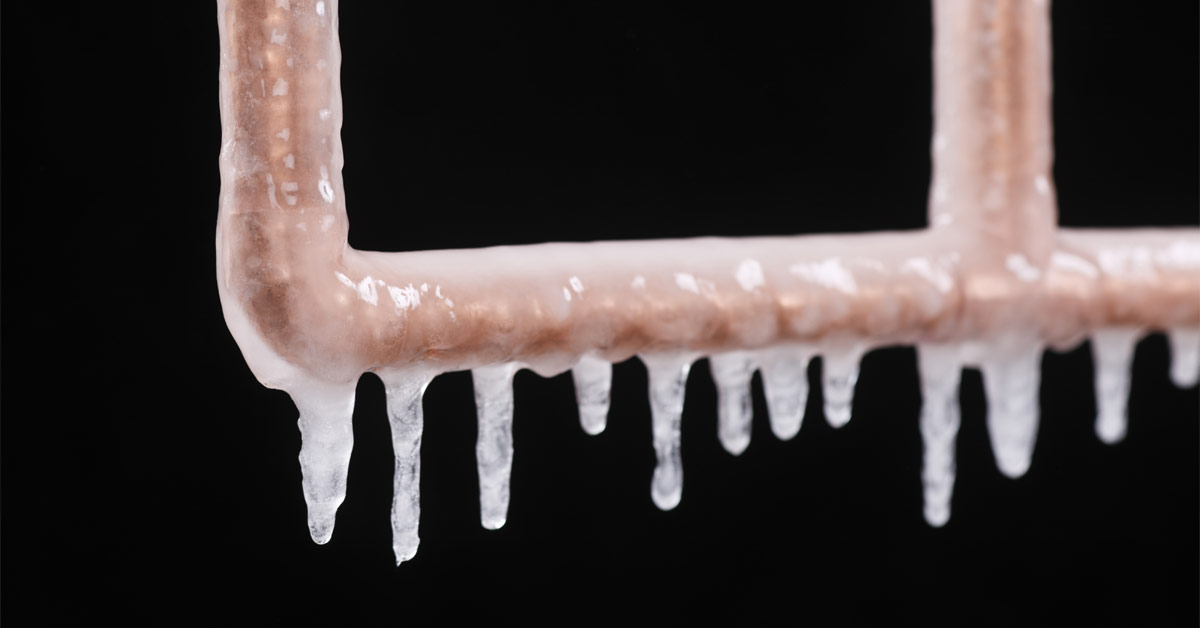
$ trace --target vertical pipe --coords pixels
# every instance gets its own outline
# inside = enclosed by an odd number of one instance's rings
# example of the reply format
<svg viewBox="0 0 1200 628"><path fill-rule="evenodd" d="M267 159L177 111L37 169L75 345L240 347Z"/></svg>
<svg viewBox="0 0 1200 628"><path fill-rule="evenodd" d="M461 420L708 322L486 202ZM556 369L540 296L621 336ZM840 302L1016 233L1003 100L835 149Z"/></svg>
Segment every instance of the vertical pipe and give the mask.
<svg viewBox="0 0 1200 628"><path fill-rule="evenodd" d="M975 254L993 258L997 251L1019 251L1035 266L1043 266L1052 250L1057 219L1052 177L1051 52L1048 0L934 0L934 103L933 174L929 207L930 227L961 229L964 236L981 240Z"/></svg>

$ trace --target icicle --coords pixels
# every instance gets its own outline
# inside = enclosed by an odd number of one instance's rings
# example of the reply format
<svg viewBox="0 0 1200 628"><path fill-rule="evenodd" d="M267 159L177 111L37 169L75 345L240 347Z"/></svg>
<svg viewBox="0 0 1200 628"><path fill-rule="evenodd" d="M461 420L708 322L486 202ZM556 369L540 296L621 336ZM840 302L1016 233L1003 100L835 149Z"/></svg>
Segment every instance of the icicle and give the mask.
<svg viewBox="0 0 1200 628"><path fill-rule="evenodd" d="M1022 476L1029 469L1039 421L1039 393L1042 346L1027 342L1024 346L992 347L990 353L982 360L981 367L988 403L987 425L997 466L1006 475L1013 478Z"/></svg>
<svg viewBox="0 0 1200 628"><path fill-rule="evenodd" d="M337 510L345 498L348 468L353 446L352 416L355 398L356 381L339 384L311 381L303 383L288 391L300 412L298 423L301 434L301 450L299 456L302 473L304 495L308 511L308 523L311 537L317 544L326 544L332 536Z"/></svg>
<svg viewBox="0 0 1200 628"><path fill-rule="evenodd" d="M718 433L720 442L728 452L734 455L740 455L748 446L751 436L753 410L751 394L751 380L755 365L750 353L741 351L736 351L710 357L711 370L718 391Z"/></svg>
<svg viewBox="0 0 1200 628"><path fill-rule="evenodd" d="M863 353L861 346L852 344L850 345L839 345L824 352L822 356L822 378L825 416L828 423L835 428L840 428L850 421L852 413L852 404L855 387L859 374L859 362Z"/></svg>
<svg viewBox="0 0 1200 628"><path fill-rule="evenodd" d="M1168 336L1171 349L1171 360L1170 375L1173 382L1178 387L1184 388L1195 386L1200 378L1200 329L1194 328L1177 328L1169 331Z"/></svg>
<svg viewBox="0 0 1200 628"><path fill-rule="evenodd" d="M485 529L498 529L506 523L510 492L510 481L513 453L512 427L513 415L512 380L518 368L517 364L509 363L500 365L477 368L472 371L478 420L478 432L476 448L477 463L480 487L481 522Z"/></svg>
<svg viewBox="0 0 1200 628"><path fill-rule="evenodd" d="M612 367L610 363L601 359L585 355L572 370L572 374L575 387L581 425L585 432L591 435L596 435L604 431L609 408L612 374Z"/></svg>
<svg viewBox="0 0 1200 628"><path fill-rule="evenodd" d="M653 441L657 462L652 478L651 495L655 504L662 510L669 510L677 506L681 499L683 475L681 455L681 420L687 379L693 359L678 355L641 356L648 369L653 429Z"/></svg>
<svg viewBox="0 0 1200 628"><path fill-rule="evenodd" d="M1111 328L1095 330L1091 343L1093 354L1097 413L1095 429L1097 435L1104 443L1115 444L1124 438L1127 428L1127 409L1130 386L1130 370L1136 343L1141 333L1138 328Z"/></svg>
<svg viewBox="0 0 1200 628"><path fill-rule="evenodd" d="M423 426L423 394L431 378L421 373L392 372L379 374L385 385L395 461L393 502L391 514L393 549L397 564L409 560L415 556L419 543L420 495L420 455Z"/></svg>
<svg viewBox="0 0 1200 628"><path fill-rule="evenodd" d="M923 400L919 422L924 448L922 476L925 520L932 526L941 528L949 519L951 501L956 472L956 438L961 420L958 393L962 367L960 348L956 345L927 344L919 346L917 353Z"/></svg>
<svg viewBox="0 0 1200 628"><path fill-rule="evenodd" d="M794 346L766 348L760 356L762 379L773 433L781 440L789 440L797 434L801 426L806 407L809 387L807 369L811 354L810 349Z"/></svg>

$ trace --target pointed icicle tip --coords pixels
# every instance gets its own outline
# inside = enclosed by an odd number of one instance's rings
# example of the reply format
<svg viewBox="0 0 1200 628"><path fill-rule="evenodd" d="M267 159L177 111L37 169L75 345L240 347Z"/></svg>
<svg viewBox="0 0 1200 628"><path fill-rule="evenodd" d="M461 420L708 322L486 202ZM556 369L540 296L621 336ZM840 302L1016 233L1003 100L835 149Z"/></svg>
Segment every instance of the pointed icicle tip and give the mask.
<svg viewBox="0 0 1200 628"><path fill-rule="evenodd" d="M308 505L308 526L311 538L317 545L323 545L331 541L335 525L337 505L319 504L321 505Z"/></svg>
<svg viewBox="0 0 1200 628"><path fill-rule="evenodd" d="M394 546L393 551L395 558L395 562L397 567L401 566L402 564L411 560L416 556L416 548L412 548L411 551L406 548L399 548Z"/></svg>
<svg viewBox="0 0 1200 628"><path fill-rule="evenodd" d="M333 384L317 381L311 381L288 391L300 412L298 424L301 434L301 450L298 457L301 469L303 491L308 513L309 533L316 544L326 544L333 534L337 509L345 499L348 468L353 446L352 419L356 381Z"/></svg>

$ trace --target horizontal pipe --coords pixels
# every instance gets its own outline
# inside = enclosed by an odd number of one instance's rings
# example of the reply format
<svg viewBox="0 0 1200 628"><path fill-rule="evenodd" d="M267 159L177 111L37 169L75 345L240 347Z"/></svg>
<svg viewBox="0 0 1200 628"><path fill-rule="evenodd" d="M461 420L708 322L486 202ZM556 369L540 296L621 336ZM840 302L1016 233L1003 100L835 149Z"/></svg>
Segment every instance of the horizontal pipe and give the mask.
<svg viewBox="0 0 1200 628"><path fill-rule="evenodd" d="M257 213L253 229L238 230L244 214L223 224L222 241L257 242L249 234L260 230L288 235L298 245L257 265L229 256L236 251L260 257L264 251L224 247L224 307L257 312L258 321L237 333L252 333L279 358L331 382L355 377L362 372L423 362L436 371L462 370L500 362L523 362L548 375L567 369L585 352L616 362L635 354L680 351L708 353L851 336L879 345L987 339L1018 328L1054 344L1069 344L1101 326L1134 326L1163 329L1200 324L1200 230L1166 229L1128 232L1063 230L1047 266L1034 266L1018 252L994 251L992 265L964 267L956 251L961 244L950 234L938 231L774 238L676 240L543 245L405 253L365 253L346 248L333 256L301 247L303 219ZM269 358L247 354L250 363Z"/></svg>

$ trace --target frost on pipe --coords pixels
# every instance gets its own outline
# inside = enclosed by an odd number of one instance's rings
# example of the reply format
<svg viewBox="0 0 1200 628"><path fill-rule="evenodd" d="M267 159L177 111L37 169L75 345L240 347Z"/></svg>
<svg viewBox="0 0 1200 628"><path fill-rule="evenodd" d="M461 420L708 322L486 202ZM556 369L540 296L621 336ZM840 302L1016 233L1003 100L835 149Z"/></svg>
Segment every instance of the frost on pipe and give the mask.
<svg viewBox="0 0 1200 628"><path fill-rule="evenodd" d="M482 525L493 529L506 523L512 460L512 375L523 367L548 377L572 369L582 428L595 435L607 424L612 364L638 354L648 366L656 468L648 481L653 502L669 510L684 496L681 412L687 374L693 361L709 355L719 395L717 439L735 456L750 443L750 376L761 370L772 431L781 440L795 437L804 418L808 361L820 358L825 420L837 428L851 420L860 358L876 346L916 344L923 397L925 519L935 527L948 521L955 473L955 441L960 421L957 393L962 367L981 368L989 401L988 431L999 470L1016 477L1027 471L1036 442L1040 361L1044 348L1067 348L1093 335L1098 399L1097 434L1108 443L1123 437L1131 346L1147 330L1168 331L1173 351L1172 380L1194 386L1200 366L1200 231L1193 229L1114 231L1057 229L1051 146L1048 5L1033 1L935 2L935 124L929 230L900 233L544 245L394 254L360 252L349 248L343 183L336 0L218 0L221 43L222 187L217 233L218 286L227 323L254 374L264 385L288 392L300 410L302 477L312 538L327 542L346 486L355 385L362 372L376 372L386 385L395 459L392 545L398 562L417 552L423 391L438 373L471 370L479 419L477 454Z"/></svg>

